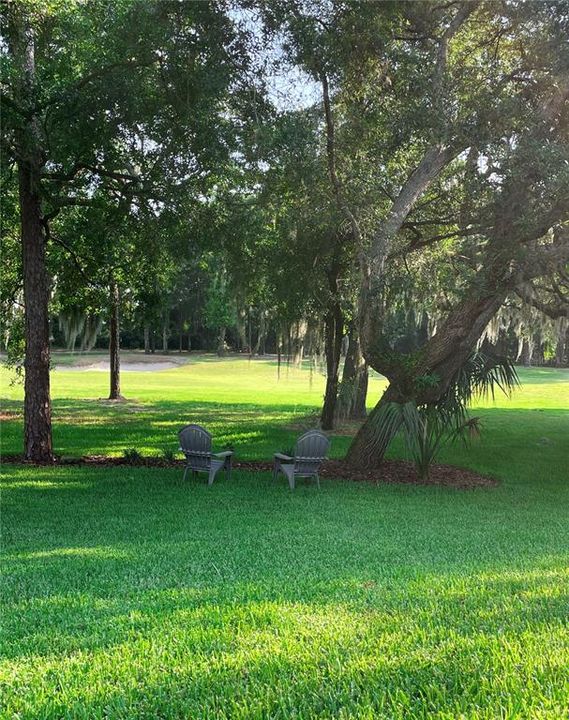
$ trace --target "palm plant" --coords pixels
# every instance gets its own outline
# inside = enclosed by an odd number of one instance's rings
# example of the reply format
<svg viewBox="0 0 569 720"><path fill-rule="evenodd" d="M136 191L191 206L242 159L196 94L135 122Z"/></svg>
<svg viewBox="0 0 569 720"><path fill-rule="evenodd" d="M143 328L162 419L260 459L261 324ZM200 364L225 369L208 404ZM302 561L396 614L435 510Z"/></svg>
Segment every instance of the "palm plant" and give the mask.
<svg viewBox="0 0 569 720"><path fill-rule="evenodd" d="M474 398L494 397L497 388L508 396L520 383L515 367L510 360L479 352L472 354L456 374L445 393L437 401L418 405L412 401L405 403L387 403L381 415L381 432L388 437L393 435L402 427L408 451L415 464L420 479L428 479L431 467L443 446L459 439L467 444L471 438L480 435L480 419L469 415L468 408Z"/></svg>

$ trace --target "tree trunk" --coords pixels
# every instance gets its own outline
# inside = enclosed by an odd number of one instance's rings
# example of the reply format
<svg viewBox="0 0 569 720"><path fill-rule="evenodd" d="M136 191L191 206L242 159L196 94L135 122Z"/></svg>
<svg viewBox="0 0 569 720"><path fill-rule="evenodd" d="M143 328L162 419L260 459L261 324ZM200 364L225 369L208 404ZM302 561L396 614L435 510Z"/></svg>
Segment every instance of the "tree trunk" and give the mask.
<svg viewBox="0 0 569 720"><path fill-rule="evenodd" d="M325 349L327 372L326 386L323 406L321 416L321 427L325 430L331 430L334 426L335 414L338 392L339 369L343 335L343 315L338 290L339 264L335 262L328 274L328 279L330 290L329 308L325 320Z"/></svg>
<svg viewBox="0 0 569 720"><path fill-rule="evenodd" d="M533 340L524 339L523 344L521 356L521 361L525 367L530 367L532 363L533 351Z"/></svg>
<svg viewBox="0 0 569 720"><path fill-rule="evenodd" d="M222 358L225 354L225 347L226 327L224 326L219 328L218 340L217 347L217 355Z"/></svg>
<svg viewBox="0 0 569 720"><path fill-rule="evenodd" d="M247 311L244 309L238 309L236 316L236 323L237 337L238 341L237 344L237 348L239 352L243 352L247 344L247 323L246 319Z"/></svg>
<svg viewBox="0 0 569 720"><path fill-rule="evenodd" d="M292 363L297 367L301 367L304 355L304 346L307 328L307 324L303 319L293 324L290 334L289 333L291 348L288 355L292 355Z"/></svg>
<svg viewBox="0 0 569 720"><path fill-rule="evenodd" d="M247 348L250 357L252 354L252 333L251 314L252 309L250 305L248 309L248 313L247 324L248 324L247 331Z"/></svg>
<svg viewBox="0 0 569 720"><path fill-rule="evenodd" d="M22 119L22 125L16 133L19 203L21 231L25 316L24 453L26 459L34 461L51 461L53 457L51 426L49 320L49 280L46 265L46 247L48 226L43 222L41 202L41 173L45 160L43 148L45 139L39 119L33 111ZM33 107L36 101L35 52L35 38L32 28L27 25L26 14L14 12L5 17L3 40L7 43L18 73L15 89L16 98L24 108Z"/></svg>
<svg viewBox="0 0 569 720"><path fill-rule="evenodd" d="M276 340L277 350L277 377L280 381L280 372L282 360L282 337L281 333L280 326L277 326Z"/></svg>
<svg viewBox="0 0 569 720"><path fill-rule="evenodd" d="M478 288L470 293L449 315L439 330L423 347L421 363L408 367L399 361L386 364L380 357L370 353L367 358L374 369L387 375L390 380L390 385L353 440L346 457L351 464L365 468L379 467L392 437L383 431L381 408L388 402L404 403L412 400L419 404L435 401L445 393L457 373L474 349L485 328L505 299L506 290L494 288L480 297ZM436 384L429 383L419 384L417 380L428 375L437 379Z"/></svg>
<svg viewBox="0 0 569 720"><path fill-rule="evenodd" d="M334 428L335 412L338 394L339 365L341 352L342 330L342 313L338 303L328 312L326 320L326 327L325 348L327 371L326 385L323 406L321 416L321 427L325 430L330 430Z"/></svg>
<svg viewBox="0 0 569 720"><path fill-rule="evenodd" d="M109 325L110 331L109 351L110 361L110 391L109 400L115 400L122 399L120 384L120 324L119 320L120 298L120 294L118 286L116 282L112 281L110 287L110 321Z"/></svg>
<svg viewBox="0 0 569 720"><path fill-rule="evenodd" d="M169 325L167 315L163 318L162 331L162 349L163 353L168 353L168 343Z"/></svg>
<svg viewBox="0 0 569 720"><path fill-rule="evenodd" d="M378 467L381 463L390 444L400 428L401 424L390 426L390 432L385 432L385 427L383 423L382 412L385 406L391 402L396 402L400 399L393 386L389 386L380 400L370 413L365 422L360 428L353 440L346 456L346 461L356 467L371 469Z"/></svg>
<svg viewBox="0 0 569 720"><path fill-rule="evenodd" d="M49 321L48 305L49 297L49 284L46 266L45 247L46 242L42 220L39 187L40 163L33 157L20 162L18 167L24 285L25 323L25 389L24 412L24 446L26 459L36 461L48 461L53 459L51 424Z"/></svg>
<svg viewBox="0 0 569 720"><path fill-rule="evenodd" d="M262 307L259 312L259 323L257 340L255 345L254 352L255 355L263 355L264 353L263 349L265 341L266 329L266 323L265 312Z"/></svg>
<svg viewBox="0 0 569 720"><path fill-rule="evenodd" d="M565 366L566 348L569 348L569 329L564 329L559 332L558 339L556 344L555 361L554 360L555 367L561 367Z"/></svg>
<svg viewBox="0 0 569 720"><path fill-rule="evenodd" d="M267 329L267 319L264 315L263 328L263 332L261 345L260 350L260 355L265 356L266 354L267 335L270 330L270 325Z"/></svg>
<svg viewBox="0 0 569 720"><path fill-rule="evenodd" d="M150 352L150 327L148 322L145 322L144 327L144 350L145 354L149 354Z"/></svg>
<svg viewBox="0 0 569 720"><path fill-rule="evenodd" d="M366 404L368 384L368 371L367 364L363 356L356 327L354 322L350 328L349 341L341 382L338 394L337 417L343 419L360 420L366 418Z"/></svg>
<svg viewBox="0 0 569 720"><path fill-rule="evenodd" d="M367 365L364 360L357 368L355 386L356 384L356 392L350 414L348 419L358 420L365 419L367 415L366 402L367 404L367 395L369 379L369 374Z"/></svg>

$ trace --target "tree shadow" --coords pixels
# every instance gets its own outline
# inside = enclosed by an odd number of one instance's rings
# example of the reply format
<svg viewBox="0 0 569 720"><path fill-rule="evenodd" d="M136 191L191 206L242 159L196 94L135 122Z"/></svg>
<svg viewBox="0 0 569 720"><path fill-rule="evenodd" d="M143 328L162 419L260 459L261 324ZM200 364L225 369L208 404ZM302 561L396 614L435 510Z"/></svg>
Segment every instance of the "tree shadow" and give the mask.
<svg viewBox="0 0 569 720"><path fill-rule="evenodd" d="M520 694L517 699L527 710L545 698L560 702L563 690L551 691L562 677L561 663L556 669L552 651L540 646L565 627L567 606L564 573L532 571L513 582L497 573L491 580L483 574L436 576L434 592L430 577L403 587L390 580L376 581L353 576L302 589L299 598L287 588L245 584L185 588L181 587L131 594L125 599L78 596L72 604L65 598L53 597L30 616L24 646L29 645L28 654L6 653L29 689L25 698L36 717L86 716L137 716L143 709L146 716L231 717L238 707L246 718L252 701L261 717L302 717L320 713L330 718L332 708L364 708L390 716L403 706L410 717L433 713L501 703L504 689ZM21 711L22 696L13 697L8 687L6 703ZM552 582L558 594L552 599Z"/></svg>

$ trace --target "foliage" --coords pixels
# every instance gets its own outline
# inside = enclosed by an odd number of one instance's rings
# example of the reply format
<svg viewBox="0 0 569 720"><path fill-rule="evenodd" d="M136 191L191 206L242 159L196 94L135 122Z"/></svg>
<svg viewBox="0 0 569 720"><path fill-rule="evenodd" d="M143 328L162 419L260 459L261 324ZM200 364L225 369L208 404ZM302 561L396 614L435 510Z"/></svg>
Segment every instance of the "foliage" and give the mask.
<svg viewBox="0 0 569 720"><path fill-rule="evenodd" d="M169 463L173 462L176 458L176 451L170 447L165 447L163 448L162 449L162 457L165 461Z"/></svg>
<svg viewBox="0 0 569 720"><path fill-rule="evenodd" d="M123 457L128 464L137 464L142 458L141 452L135 448L128 448L123 451Z"/></svg>
<svg viewBox="0 0 569 720"><path fill-rule="evenodd" d="M420 405L411 401L403 404L391 403L389 411L385 417L388 424L398 421L404 430L407 447L421 478L428 479L431 465L436 460L444 444L461 439L466 445L472 437L478 437L480 433L480 418L469 416L469 406L478 398L495 398L495 392L498 388L507 397L520 384L515 366L507 359L494 357L478 352L472 355L456 374L447 390L437 401Z"/></svg>
<svg viewBox="0 0 569 720"><path fill-rule="evenodd" d="M204 310L206 326L216 330L225 326L234 324L235 320L235 310L233 305L232 307L231 297L228 292L227 285L223 271L218 272L214 277L208 290L206 302Z"/></svg>

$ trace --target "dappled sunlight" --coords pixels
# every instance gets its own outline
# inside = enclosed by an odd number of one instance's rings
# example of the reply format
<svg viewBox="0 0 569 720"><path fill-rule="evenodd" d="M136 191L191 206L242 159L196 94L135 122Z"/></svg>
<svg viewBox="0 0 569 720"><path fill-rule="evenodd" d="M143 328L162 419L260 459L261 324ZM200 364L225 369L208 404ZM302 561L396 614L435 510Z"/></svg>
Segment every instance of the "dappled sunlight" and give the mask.
<svg viewBox="0 0 569 720"><path fill-rule="evenodd" d="M563 701L567 687L565 669L568 635L561 613L544 623L526 624L519 618L523 605L505 609L492 598L474 612L461 600L478 587L480 576L445 577L449 592L433 591L428 578L402 603L403 586L381 585L381 598L370 598L369 587L354 580L347 585L360 588L362 593L350 602L336 596L338 584L319 584L317 597L307 600L274 599L275 589L264 589L262 585L172 589L118 599L81 596L77 602L65 596L39 602L36 610L59 617L65 611L72 611L49 642L45 625L37 634L46 651L19 658L10 656L0 664L0 674L5 677L18 676L25 693L6 692L7 707L33 710L37 713L72 711L76 707L95 709L130 706L133 713L144 696L158 702L174 693L189 711L199 702L205 718L213 710L244 718L250 716L250 693L264 688L257 705L267 714L276 702L283 713L302 710L304 703L329 693L349 699L355 709L394 712L405 695L408 709L438 711L452 699L463 712L488 696L517 688L527 713L532 707L553 708ZM490 636L480 622L485 618L498 618L503 631ZM461 595L453 597L453 582L459 582ZM471 681L473 676L487 678L483 685ZM507 671L514 662L516 675ZM546 692L542 681L551 679ZM75 633L82 625L83 639ZM109 686L117 696L109 697Z"/></svg>
<svg viewBox="0 0 569 720"><path fill-rule="evenodd" d="M32 552L17 553L5 556L5 560L31 560L72 557L106 559L108 558L121 559L128 558L131 554L124 549L120 549L116 547L109 546L107 547L66 547L49 550Z"/></svg>
<svg viewBox="0 0 569 720"><path fill-rule="evenodd" d="M62 490L85 489L89 487L87 483L79 481L67 481L63 482L40 480L29 480L7 481L1 480L0 487L5 490L15 489L19 490L23 489L46 490Z"/></svg>
<svg viewBox="0 0 569 720"><path fill-rule="evenodd" d="M186 717L205 717L306 716L326 698L349 705L357 715L396 717L399 707L435 713L451 707L460 715L516 691L522 714L533 718L536 709L555 710L567 695L569 644L567 609L569 526L565 509L569 488L559 482L550 494L526 484L494 491L459 494L441 489L324 482L321 490L303 484L292 494L268 473L235 472L230 482L222 479L209 489L203 482L184 482L177 469L8 466L9 489L4 493L4 636L0 678L6 712L31 717L70 715L165 716L173 696ZM41 485L28 490L31 471ZM78 472L84 485L75 487Z"/></svg>
<svg viewBox="0 0 569 720"><path fill-rule="evenodd" d="M97 373L88 377L60 369L58 382L54 385L53 420L55 451L63 455L122 455L127 448L134 448L146 455L159 456L167 449L175 452L178 446L177 433L183 425L193 422L205 425L213 434L215 447L234 446L238 459L269 459L274 452L293 445L296 436L305 429L316 425L323 391L323 376L316 382L307 369L288 369L277 383L275 363L271 360L236 358L219 359L192 355L192 362L175 370L158 373L131 373L124 390L128 398L126 402L110 403L105 399L107 388ZM545 453L569 453L569 391L568 372L563 370L519 369L524 385L509 399L498 393L495 400L487 399L472 410L482 418L482 437L466 449L460 445L444 450L441 459L506 480L534 465L537 478L545 476L539 458ZM3 452L21 453L22 433L20 389L11 388L3 409L17 415L3 422ZM333 433L331 456L342 457L358 424L353 423ZM378 399L385 384L384 379L372 378L368 400L372 404ZM406 457L404 444L397 440L390 451L391 457ZM177 382L163 380L170 371Z"/></svg>

